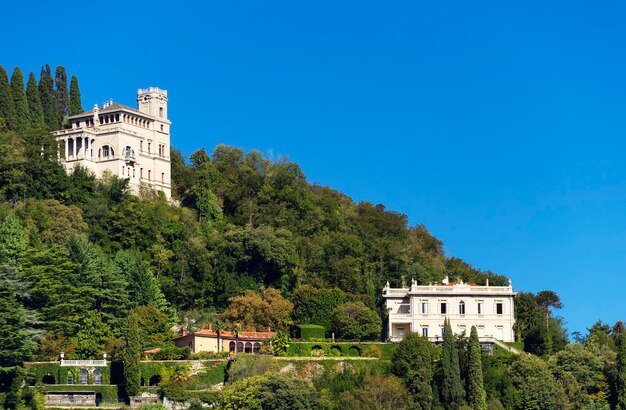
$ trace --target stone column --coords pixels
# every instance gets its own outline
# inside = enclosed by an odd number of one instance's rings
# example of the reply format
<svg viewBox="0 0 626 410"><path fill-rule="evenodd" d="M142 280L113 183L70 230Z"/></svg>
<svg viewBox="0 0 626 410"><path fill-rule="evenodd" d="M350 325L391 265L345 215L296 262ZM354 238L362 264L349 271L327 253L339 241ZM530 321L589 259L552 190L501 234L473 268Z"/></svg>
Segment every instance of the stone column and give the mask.
<svg viewBox="0 0 626 410"><path fill-rule="evenodd" d="M77 138L74 138L73 141L73 159L76 160L77 150Z"/></svg>
<svg viewBox="0 0 626 410"><path fill-rule="evenodd" d="M69 137L62 141L64 141L65 149L65 159L67 162L69 155Z"/></svg>
<svg viewBox="0 0 626 410"><path fill-rule="evenodd" d="M83 158L86 159L87 159L87 153L88 143L88 139L87 137L83 137L83 142L84 146L83 148L84 154Z"/></svg>

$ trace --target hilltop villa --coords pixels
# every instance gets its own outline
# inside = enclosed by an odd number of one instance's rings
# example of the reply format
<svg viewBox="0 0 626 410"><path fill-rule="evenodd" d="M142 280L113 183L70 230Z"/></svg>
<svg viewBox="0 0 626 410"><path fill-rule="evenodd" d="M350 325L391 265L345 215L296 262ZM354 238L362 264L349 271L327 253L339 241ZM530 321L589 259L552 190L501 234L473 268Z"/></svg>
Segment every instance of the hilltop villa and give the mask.
<svg viewBox="0 0 626 410"><path fill-rule="evenodd" d="M100 108L96 104L93 110L69 117L71 128L55 131L54 135L63 147L59 156L67 172L79 165L93 172L96 177L101 177L106 170L119 177L128 179L131 190L136 195L142 185L164 193L167 199L171 199L170 142L170 122L167 117L167 90L151 87L137 91L137 109L109 101Z"/></svg>
<svg viewBox="0 0 626 410"><path fill-rule="evenodd" d="M515 294L509 281L509 286L489 286L488 280L485 286L463 283L450 283L447 276L441 284L418 285L413 279L410 288L390 288L389 282L382 291L389 314L387 334L390 341L400 341L407 331L417 332L435 342L442 339L444 318L450 319L454 334L470 333L471 326L476 326L479 338L483 342L513 342L514 308L513 298Z"/></svg>

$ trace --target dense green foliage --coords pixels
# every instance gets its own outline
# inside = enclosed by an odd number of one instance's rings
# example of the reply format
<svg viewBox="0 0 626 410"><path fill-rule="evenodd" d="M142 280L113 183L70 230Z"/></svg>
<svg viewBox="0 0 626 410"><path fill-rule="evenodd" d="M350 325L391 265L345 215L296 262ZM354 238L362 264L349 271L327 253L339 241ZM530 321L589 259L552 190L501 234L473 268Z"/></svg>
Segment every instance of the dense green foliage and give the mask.
<svg viewBox="0 0 626 410"><path fill-rule="evenodd" d="M334 313L332 328L336 336L341 339L352 340L376 340L380 338L382 327L381 319L373 310L369 308L362 302L349 302L337 307Z"/></svg>
<svg viewBox="0 0 626 410"><path fill-rule="evenodd" d="M319 408L317 394L311 382L285 375L273 373L267 376L256 376L242 379L226 387L221 395L220 404L223 409L254 409L263 410L267 409L288 410L306 410Z"/></svg>
<svg viewBox="0 0 626 410"><path fill-rule="evenodd" d="M174 399L256 407L345 409L462 407L465 397L472 408L626 408L626 344L622 340L625 326L596 323L569 345L563 320L554 313L563 306L555 292L521 293L515 298L516 338L532 356L482 355L473 331L471 339L454 338L447 322L443 347L434 347L424 338L410 332L399 345L340 341L386 339L381 326L386 315L379 296L386 281L396 288L414 278L420 284L440 281L445 275L471 283L501 285L508 283L504 276L478 270L462 260L444 255L443 244L422 225L409 226L406 216L366 202L359 203L330 188L308 183L298 165L285 159L269 160L258 153L220 145L209 155L201 149L186 159L179 151L171 150L174 205L150 191L130 196L127 181L108 174L98 180L81 167L67 175L56 159L63 155L49 131L63 127L64 116L82 112L77 78L72 76L68 99L67 74L58 66L54 77L45 65L39 83L31 72L25 89L20 68L15 68L9 85L6 70L0 68L0 341L0 407L15 408L30 400L21 384L24 360L57 360L61 351L69 358L94 359L106 352L110 358L125 360L126 391L131 394L141 391L141 378L161 379L160 392ZM189 349L172 347L173 327L184 324L192 331L212 325L214 330L233 332L279 330L271 348L264 346L262 351L300 359L260 357L247 364L243 356L230 364L230 376L223 395L202 390L223 380L223 363L192 376L189 364L139 363L142 351L159 347L156 358L179 359L190 357ZM287 338L299 326L316 325L318 330L309 343L292 342ZM55 367L56 377L67 382L67 374Z"/></svg>
<svg viewBox="0 0 626 410"><path fill-rule="evenodd" d="M392 373L401 378L406 386L413 395L417 408L427 410L431 408L432 394L431 381L432 383L432 362L431 353L432 347L428 339L414 332L409 332L398 345L393 353L392 364Z"/></svg>
<svg viewBox="0 0 626 410"><path fill-rule="evenodd" d="M565 407L565 401L563 387L555 379L548 366L545 361L537 357L524 355L519 357L511 366L511 378L519 394L519 401L518 408L543 410L556 409L561 409Z"/></svg>

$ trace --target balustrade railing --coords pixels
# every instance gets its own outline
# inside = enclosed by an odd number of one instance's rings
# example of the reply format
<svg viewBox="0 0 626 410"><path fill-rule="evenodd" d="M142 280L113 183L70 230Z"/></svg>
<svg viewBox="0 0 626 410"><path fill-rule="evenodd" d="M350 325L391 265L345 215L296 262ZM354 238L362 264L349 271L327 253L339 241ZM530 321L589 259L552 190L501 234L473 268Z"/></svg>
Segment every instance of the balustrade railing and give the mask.
<svg viewBox="0 0 626 410"><path fill-rule="evenodd" d="M105 360L61 360L61 366L70 366L75 367L79 366L90 367L103 367L107 366L107 361Z"/></svg>

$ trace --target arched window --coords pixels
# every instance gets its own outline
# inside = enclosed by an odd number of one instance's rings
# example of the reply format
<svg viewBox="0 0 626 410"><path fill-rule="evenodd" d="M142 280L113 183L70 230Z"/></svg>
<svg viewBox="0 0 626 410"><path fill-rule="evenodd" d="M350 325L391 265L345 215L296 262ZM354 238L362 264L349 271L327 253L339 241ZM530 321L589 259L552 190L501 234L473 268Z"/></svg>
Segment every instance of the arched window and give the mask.
<svg viewBox="0 0 626 410"><path fill-rule="evenodd" d="M42 379L42 383L45 384L55 384L55 377L49 374L47 375L45 375Z"/></svg>
<svg viewBox="0 0 626 410"><path fill-rule="evenodd" d="M248 341L245 345L245 353L252 353L252 344L249 342Z"/></svg>
<svg viewBox="0 0 626 410"><path fill-rule="evenodd" d="M135 154L133 149L129 146L126 146L124 149L124 153L125 157L129 157L134 158Z"/></svg>
<svg viewBox="0 0 626 410"><path fill-rule="evenodd" d="M163 107L159 107L159 117L162 118L163 116Z"/></svg>
<svg viewBox="0 0 626 410"><path fill-rule="evenodd" d="M115 155L112 147L108 145L104 145L101 149L101 153L103 158L113 157ZM99 155L100 157L100 153L99 151Z"/></svg>
<svg viewBox="0 0 626 410"><path fill-rule="evenodd" d="M72 372L68 372L67 377L67 384L74 384L74 376Z"/></svg>
<svg viewBox="0 0 626 410"><path fill-rule="evenodd" d="M234 341L231 341L229 344L229 350L230 352L234 352L235 350L236 345Z"/></svg>
<svg viewBox="0 0 626 410"><path fill-rule="evenodd" d="M239 352L243 352L243 342L237 342L237 350L238 354Z"/></svg>
<svg viewBox="0 0 626 410"><path fill-rule="evenodd" d="M87 370L85 369L80 369L79 372L79 383L82 384L88 384L89 380L89 375Z"/></svg>
<svg viewBox="0 0 626 410"><path fill-rule="evenodd" d="M258 354L260 350L261 344L257 342L255 344L254 342L253 348L253 352L256 354Z"/></svg>
<svg viewBox="0 0 626 410"><path fill-rule="evenodd" d="M102 384L102 373L101 369L95 369L93 373L94 377L94 384Z"/></svg>
<svg viewBox="0 0 626 410"><path fill-rule="evenodd" d="M465 313L465 303L464 301L460 301L459 306L459 313L460 315L464 315Z"/></svg>

